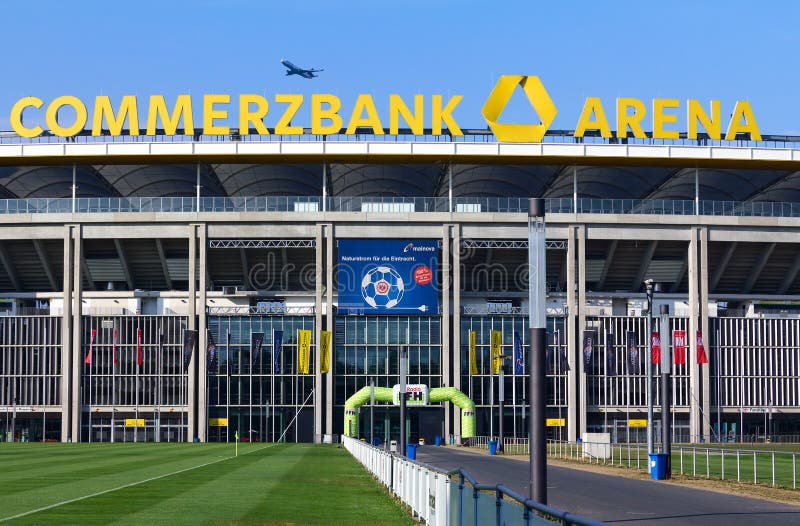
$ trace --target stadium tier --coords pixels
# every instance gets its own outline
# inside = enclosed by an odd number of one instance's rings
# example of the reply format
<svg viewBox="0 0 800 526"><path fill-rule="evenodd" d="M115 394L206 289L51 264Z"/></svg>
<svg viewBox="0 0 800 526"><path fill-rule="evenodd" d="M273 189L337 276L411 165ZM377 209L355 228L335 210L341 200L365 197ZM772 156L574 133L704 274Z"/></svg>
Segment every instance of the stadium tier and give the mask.
<svg viewBox="0 0 800 526"><path fill-rule="evenodd" d="M391 440L399 434L399 408L389 401L376 404L372 423L367 399L347 417L357 428L344 429L346 401L368 385L392 389L398 382L400 348L409 351L408 383L425 395L408 413L411 440L497 434L500 417L507 436L527 437L528 261L528 200L545 198L546 234L548 437L574 440L586 432L609 432L616 441L644 441L650 312L661 353L670 353L675 440L704 441L799 435L800 379L800 142L766 135L759 141L577 139L555 133L536 144L500 144L487 132L466 130L462 137L374 136L213 137L0 137L0 415L3 440L114 441L227 441L237 433L249 441L327 441L342 433ZM450 387L449 397L474 403L474 429L464 430L460 408L431 394ZM491 368L496 353L506 354L503 415L498 412L499 377ZM652 303L647 303L644 280L656 283ZM660 405L660 387L653 386L655 405Z"/></svg>

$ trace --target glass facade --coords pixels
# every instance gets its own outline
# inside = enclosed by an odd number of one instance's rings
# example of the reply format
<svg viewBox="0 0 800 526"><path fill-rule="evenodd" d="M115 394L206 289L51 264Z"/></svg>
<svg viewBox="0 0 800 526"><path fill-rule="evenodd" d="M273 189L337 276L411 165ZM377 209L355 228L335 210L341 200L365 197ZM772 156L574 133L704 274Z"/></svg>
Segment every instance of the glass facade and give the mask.
<svg viewBox="0 0 800 526"><path fill-rule="evenodd" d="M207 321L219 355L218 366L215 371L209 370L208 385L208 409L209 423L208 436L210 441L231 441L237 428L242 439L249 441L312 441L314 437L314 375L316 371L314 358L308 374L298 374L298 330L305 329L312 332L312 357L316 355L316 339L313 316L254 315L210 316ZM251 351L251 337L252 333L264 333L260 356L255 357ZM281 349L276 358L275 351L274 331L282 331ZM278 370L273 368L273 359L277 364Z"/></svg>

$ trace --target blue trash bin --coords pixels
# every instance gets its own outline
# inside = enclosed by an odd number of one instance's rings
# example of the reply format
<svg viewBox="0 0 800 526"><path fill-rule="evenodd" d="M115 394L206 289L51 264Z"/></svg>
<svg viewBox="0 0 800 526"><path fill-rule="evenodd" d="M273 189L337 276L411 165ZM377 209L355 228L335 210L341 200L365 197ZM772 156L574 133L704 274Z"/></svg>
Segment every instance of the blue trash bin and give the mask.
<svg viewBox="0 0 800 526"><path fill-rule="evenodd" d="M380 439L378 438L374 438L373 441L373 446L377 447L380 446Z"/></svg>
<svg viewBox="0 0 800 526"><path fill-rule="evenodd" d="M652 480L662 480L666 478L666 469L668 457L668 454L664 453L657 454L649 454L650 466L650 472Z"/></svg>
<svg viewBox="0 0 800 526"><path fill-rule="evenodd" d="M441 446L441 436L437 436L439 435L435 436L435 445L437 446Z"/></svg>
<svg viewBox="0 0 800 526"><path fill-rule="evenodd" d="M497 451L497 441L495 440L491 440L488 442L489 450L489 454L492 455L496 455Z"/></svg>
<svg viewBox="0 0 800 526"><path fill-rule="evenodd" d="M416 450L418 446L417 444L407 444L406 449L407 447L407 458L410 460L416 460Z"/></svg>

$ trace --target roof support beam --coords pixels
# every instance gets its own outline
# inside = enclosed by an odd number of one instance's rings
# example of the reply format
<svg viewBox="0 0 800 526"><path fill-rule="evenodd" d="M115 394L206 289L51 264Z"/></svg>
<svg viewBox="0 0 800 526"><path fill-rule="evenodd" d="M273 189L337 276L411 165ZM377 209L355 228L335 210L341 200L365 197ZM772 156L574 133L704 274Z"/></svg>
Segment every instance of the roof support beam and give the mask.
<svg viewBox="0 0 800 526"><path fill-rule="evenodd" d="M720 261L718 266L711 278L709 285L709 290L714 291L726 270L729 263L739 242L731 242L728 246Z"/></svg>
<svg viewBox="0 0 800 526"><path fill-rule="evenodd" d="M163 272L165 279L166 285L168 290L172 290L173 286L169 270L166 259L162 241L158 238L155 239L156 247Z"/></svg>
<svg viewBox="0 0 800 526"><path fill-rule="evenodd" d="M0 244L0 261L5 269L13 286L16 291L23 291L21 282L11 259L6 248L5 244Z"/></svg>
<svg viewBox="0 0 800 526"><path fill-rule="evenodd" d="M670 288L670 293L675 293L678 289L683 280L687 273L688 269L688 260L684 254L682 266L677 276L675 281Z"/></svg>
<svg viewBox="0 0 800 526"><path fill-rule="evenodd" d="M794 282L797 276L800 271L800 252L798 252L790 268L786 274L782 282L778 291L778 294L785 294Z"/></svg>
<svg viewBox="0 0 800 526"><path fill-rule="evenodd" d="M126 281L129 290L134 290L135 288L134 283L129 265L127 260L122 242L120 239L114 239L114 243L118 257L120 261Z"/></svg>
<svg viewBox="0 0 800 526"><path fill-rule="evenodd" d="M249 278L249 270L246 251L243 247L239 249L241 262L242 267L243 285L249 290L252 285Z"/></svg>
<svg viewBox="0 0 800 526"><path fill-rule="evenodd" d="M764 250L751 271L743 288L743 294L749 294L767 263L771 255L775 248L776 244L774 242L767 245L766 249Z"/></svg>
<svg viewBox="0 0 800 526"><path fill-rule="evenodd" d="M613 240L607 249L606 253L604 266L600 277L597 284L597 290L603 290L604 284L607 277L610 271L615 251L617 250L618 240Z"/></svg>
<svg viewBox="0 0 800 526"><path fill-rule="evenodd" d="M650 242L645 249L641 259L639 269L631 285L631 290L636 291L640 290L651 261L658 245L658 241L650 241Z"/></svg>
<svg viewBox="0 0 800 526"><path fill-rule="evenodd" d="M86 281L88 290L95 291L96 287L87 264L85 255L87 250L80 250L80 263L82 271L82 276Z"/></svg>
<svg viewBox="0 0 800 526"><path fill-rule="evenodd" d="M58 291L59 287L56 279L51 267L50 266L46 251L42 241L38 239L34 239L33 242L35 250L44 269L46 275L53 291Z"/></svg>

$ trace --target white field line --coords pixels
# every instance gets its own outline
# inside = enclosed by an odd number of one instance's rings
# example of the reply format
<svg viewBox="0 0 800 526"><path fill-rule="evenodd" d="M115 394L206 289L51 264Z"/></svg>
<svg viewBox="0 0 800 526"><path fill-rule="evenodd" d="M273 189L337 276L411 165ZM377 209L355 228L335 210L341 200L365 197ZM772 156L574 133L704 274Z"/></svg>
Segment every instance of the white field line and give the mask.
<svg viewBox="0 0 800 526"><path fill-rule="evenodd" d="M8 517L0 518L0 522L5 522L37 513L65 505L84 500L105 494L150 482L178 474L190 471L235 458L231 456L208 462L200 465L187 468L139 481L130 483L124 485L79 497L63 501ZM242 454L242 456L262 450L277 445L273 443L251 451Z"/></svg>

